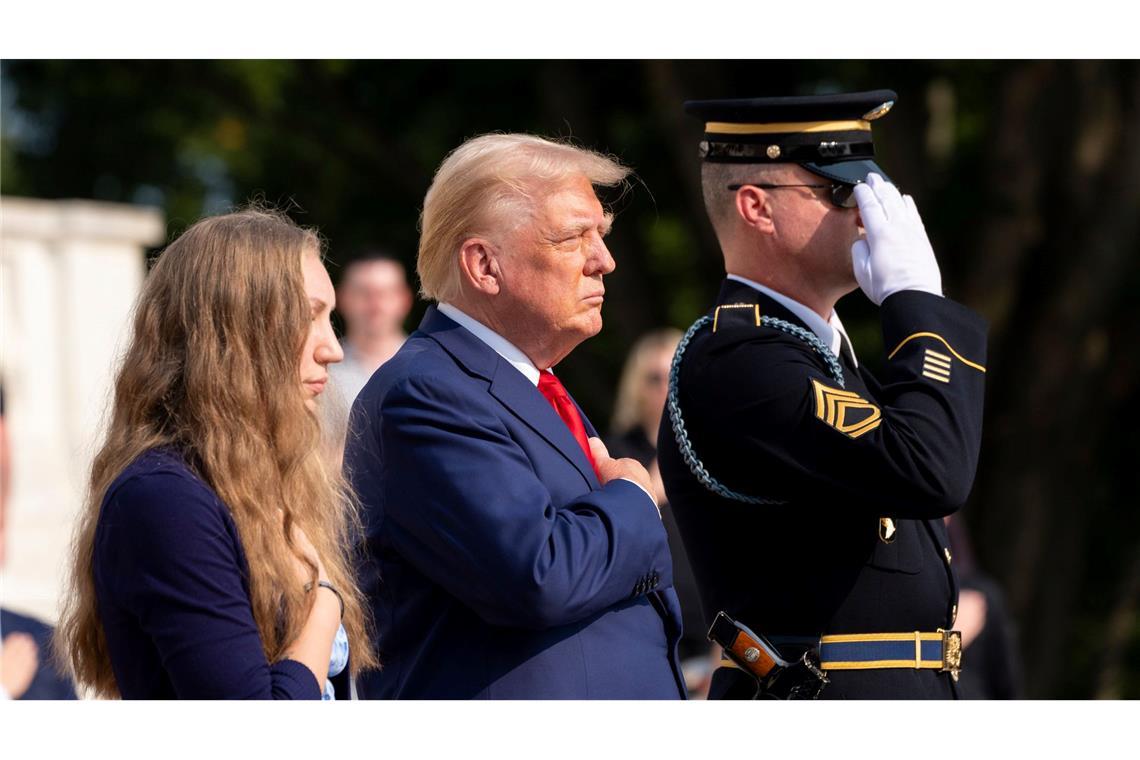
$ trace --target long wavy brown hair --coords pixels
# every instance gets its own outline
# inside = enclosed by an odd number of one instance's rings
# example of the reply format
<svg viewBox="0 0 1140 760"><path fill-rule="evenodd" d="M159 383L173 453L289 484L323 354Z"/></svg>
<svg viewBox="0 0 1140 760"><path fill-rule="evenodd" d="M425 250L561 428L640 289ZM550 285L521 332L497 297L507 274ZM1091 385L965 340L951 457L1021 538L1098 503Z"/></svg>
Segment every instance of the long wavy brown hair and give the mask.
<svg viewBox="0 0 1140 760"><path fill-rule="evenodd" d="M101 696L118 696L97 604L93 572L94 540L102 500L110 484L137 457L155 447L172 446L227 505L236 524L249 563L249 584L253 613L268 661L276 662L300 632L314 600L297 581L294 557L305 559L291 539L293 524L300 525L320 554L331 582L342 591L345 605L343 623L349 638L354 672L378 665L369 640L369 623L352 568L360 531L356 502L341 475L321 453L319 416L307 408L300 377L300 360L310 324L310 308L303 284L302 256L322 254L320 237L272 210L250 209L199 220L165 249L148 276L135 308L132 339L117 374L107 436L93 462L88 499L76 531L70 585L56 639L57 653L81 683Z"/></svg>

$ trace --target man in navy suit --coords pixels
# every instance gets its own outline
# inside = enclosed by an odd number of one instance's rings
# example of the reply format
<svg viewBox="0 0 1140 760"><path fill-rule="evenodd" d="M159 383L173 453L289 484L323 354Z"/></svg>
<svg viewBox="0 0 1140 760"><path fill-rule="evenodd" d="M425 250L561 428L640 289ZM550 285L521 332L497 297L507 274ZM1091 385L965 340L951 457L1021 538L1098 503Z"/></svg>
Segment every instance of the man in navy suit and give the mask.
<svg viewBox="0 0 1140 760"><path fill-rule="evenodd" d="M602 326L603 277L616 267L603 241L611 223L593 188L622 183L629 171L601 154L531 136L498 134L472 138L442 163L425 198L417 267L424 296L437 302L399 352L375 373L354 404L345 455L345 469L362 503L369 556L362 578L373 605L383 670L364 676L358 692L366 698L464 698L677 699L685 694L675 649L681 630L667 539L645 469L632 459L611 459L590 424L550 369Z"/></svg>

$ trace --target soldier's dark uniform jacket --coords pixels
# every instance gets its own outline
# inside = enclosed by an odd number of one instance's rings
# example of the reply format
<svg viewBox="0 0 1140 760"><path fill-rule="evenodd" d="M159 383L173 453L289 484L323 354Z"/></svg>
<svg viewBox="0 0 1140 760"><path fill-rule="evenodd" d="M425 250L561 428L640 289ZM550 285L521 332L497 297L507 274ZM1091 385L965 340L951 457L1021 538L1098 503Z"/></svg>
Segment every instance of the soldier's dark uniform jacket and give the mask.
<svg viewBox="0 0 1140 760"><path fill-rule="evenodd" d="M701 484L681 455L669 414L663 416L659 439L659 467L699 585L707 622L722 610L759 634L780 640L812 640L824 635L934 631L953 628L958 591L942 517L959 509L970 491L977 463L982 422L986 329L984 319L952 300L914 290L889 295L880 308L887 363L881 379L855 367L846 345L839 358L845 383L837 383L822 356L801 338L757 323L763 315L808 328L773 299L742 283L726 279L711 316L715 321L697 331L684 353L678 376L678 402L692 448L711 476L734 491L784 503L751 505L719 496ZM821 698L948 698L957 696L950 674L935 669L891 668L829 671ZM715 673L710 698L752 697L756 684L741 669L722 667Z"/></svg>

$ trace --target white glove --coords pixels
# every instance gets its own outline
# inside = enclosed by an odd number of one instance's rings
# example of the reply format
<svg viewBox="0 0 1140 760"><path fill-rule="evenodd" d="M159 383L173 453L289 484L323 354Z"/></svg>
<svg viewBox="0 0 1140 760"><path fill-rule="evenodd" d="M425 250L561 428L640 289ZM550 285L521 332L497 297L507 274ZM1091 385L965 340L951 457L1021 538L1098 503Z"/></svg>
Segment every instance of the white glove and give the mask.
<svg viewBox="0 0 1140 760"><path fill-rule="evenodd" d="M860 287L871 301L879 306L891 294L904 290L917 290L942 296L940 271L922 221L911 195L902 196L894 185L875 173L868 175L866 182L853 188L866 234L852 245L852 260L855 277Z"/></svg>

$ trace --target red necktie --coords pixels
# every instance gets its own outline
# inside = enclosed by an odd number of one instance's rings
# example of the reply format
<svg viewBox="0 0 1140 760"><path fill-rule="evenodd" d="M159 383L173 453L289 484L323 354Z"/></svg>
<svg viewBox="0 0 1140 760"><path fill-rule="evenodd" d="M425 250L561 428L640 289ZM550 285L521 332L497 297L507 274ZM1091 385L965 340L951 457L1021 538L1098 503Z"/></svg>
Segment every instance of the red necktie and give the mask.
<svg viewBox="0 0 1140 760"><path fill-rule="evenodd" d="M538 389L551 405L567 426L597 474L597 467L591 452L584 424L576 406L559 380L551 372L543 371L540 375Z"/></svg>

